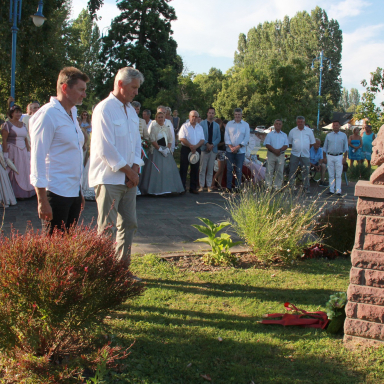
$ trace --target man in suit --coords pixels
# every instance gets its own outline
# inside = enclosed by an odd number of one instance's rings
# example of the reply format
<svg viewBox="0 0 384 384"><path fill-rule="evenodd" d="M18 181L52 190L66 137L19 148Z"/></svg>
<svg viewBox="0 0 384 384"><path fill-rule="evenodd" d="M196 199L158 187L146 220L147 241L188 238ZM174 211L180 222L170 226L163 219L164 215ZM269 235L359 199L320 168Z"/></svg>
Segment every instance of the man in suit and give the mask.
<svg viewBox="0 0 384 384"><path fill-rule="evenodd" d="M219 144L221 137L219 124L214 121L215 115L215 110L213 107L209 107L207 114L207 119L202 121L200 124L202 127L204 132L205 142L201 148L201 160L200 162L201 166L199 176L199 183L200 185L199 192L203 192L205 184L206 184L209 193L213 191L213 190L217 189L212 183L215 160L217 155L218 149L217 145Z"/></svg>

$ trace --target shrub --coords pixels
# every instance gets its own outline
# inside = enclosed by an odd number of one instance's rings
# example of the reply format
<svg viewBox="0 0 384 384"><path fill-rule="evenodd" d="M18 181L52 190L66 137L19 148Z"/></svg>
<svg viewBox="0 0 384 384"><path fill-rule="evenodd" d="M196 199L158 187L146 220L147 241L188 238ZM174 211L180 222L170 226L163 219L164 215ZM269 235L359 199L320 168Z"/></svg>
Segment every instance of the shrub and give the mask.
<svg viewBox="0 0 384 384"><path fill-rule="evenodd" d="M122 261L118 261L114 254L114 244L110 236L99 236L95 228L79 225L65 233L57 231L51 237L41 232L34 233L32 229L21 235L13 231L10 237L0 237L0 301L2 309L0 320L0 348L7 352L18 350L36 356L47 356L56 361L57 356L76 350L83 341L86 333L102 322L106 312L128 299L139 295L143 290L142 285L133 282L131 274Z"/></svg>
<svg viewBox="0 0 384 384"><path fill-rule="evenodd" d="M230 196L227 201L227 206L232 216L235 231L248 244L259 259L270 262L278 258L284 262L288 262L302 255L303 250L318 242L318 238L313 233L315 218L318 213L319 208L317 200L305 203L305 197L299 192L295 197L288 189L274 193L269 193L256 186L251 186L239 194Z"/></svg>
<svg viewBox="0 0 384 384"><path fill-rule="evenodd" d="M347 252L352 250L354 244L357 216L357 212L355 207L345 207L341 205L326 210L318 219L318 223L322 228L321 233L323 238L323 242L325 245L334 249L341 253Z"/></svg>
<svg viewBox="0 0 384 384"><path fill-rule="evenodd" d="M363 164L356 164L356 162L353 166L348 168L348 170L347 175L349 179L353 181L364 180L369 180L370 178L371 173L371 169L367 167Z"/></svg>
<svg viewBox="0 0 384 384"><path fill-rule="evenodd" d="M229 252L229 249L237 245L242 243L240 242L233 242L229 234L222 233L220 237L216 237L218 232L226 227L232 225L228 222L224 222L217 224L215 224L210 220L206 218L197 218L202 221L207 226L197 225L191 225L195 228L200 232L206 235L207 237L195 240L195 242L201 242L209 244L213 250L211 252L205 255L204 260L207 264L220 265L234 265L236 262L236 257Z"/></svg>

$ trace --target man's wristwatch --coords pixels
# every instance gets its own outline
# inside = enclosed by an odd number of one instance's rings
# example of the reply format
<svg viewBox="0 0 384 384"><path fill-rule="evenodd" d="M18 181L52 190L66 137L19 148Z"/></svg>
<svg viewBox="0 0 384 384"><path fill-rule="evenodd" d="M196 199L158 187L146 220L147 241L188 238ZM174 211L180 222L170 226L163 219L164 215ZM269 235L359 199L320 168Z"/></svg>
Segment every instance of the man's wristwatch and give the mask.
<svg viewBox="0 0 384 384"><path fill-rule="evenodd" d="M241 144L239 144L240 148L242 148L244 146Z"/></svg>

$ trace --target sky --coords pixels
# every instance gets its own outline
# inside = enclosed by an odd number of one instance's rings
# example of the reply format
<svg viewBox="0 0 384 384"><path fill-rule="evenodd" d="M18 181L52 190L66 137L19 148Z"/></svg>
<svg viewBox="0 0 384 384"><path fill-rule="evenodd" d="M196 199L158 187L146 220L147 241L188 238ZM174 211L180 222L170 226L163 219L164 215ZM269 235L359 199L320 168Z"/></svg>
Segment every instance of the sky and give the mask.
<svg viewBox="0 0 384 384"><path fill-rule="evenodd" d="M231 0L173 0L168 4L174 7L178 19L172 23L173 37L178 44L178 53L183 59L184 65L190 71L197 73L207 73L212 66L220 69L225 73L233 64L234 53L237 48L238 37L240 33L248 33L249 29L265 21L273 21L277 19L281 19L286 15L293 17L297 12L305 10L309 12L318 5L326 11L329 17L337 20L343 33L342 66L342 74L343 86L348 89L357 88L361 94L364 90L360 83L364 79L369 79L370 73L378 67L384 68L384 0L239 0L235 2ZM115 0L104 0L104 5L98 13L102 18L98 22L100 29L106 32L111 21L118 13ZM72 17L76 17L82 8L86 8L87 0L73 0ZM384 101L384 95L380 95L376 101Z"/></svg>

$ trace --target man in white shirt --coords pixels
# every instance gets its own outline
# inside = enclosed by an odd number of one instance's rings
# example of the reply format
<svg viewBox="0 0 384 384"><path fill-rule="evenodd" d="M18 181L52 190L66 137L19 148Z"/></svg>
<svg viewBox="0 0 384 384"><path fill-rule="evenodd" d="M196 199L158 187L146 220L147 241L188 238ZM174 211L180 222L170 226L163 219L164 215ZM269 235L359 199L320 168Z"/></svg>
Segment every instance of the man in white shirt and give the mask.
<svg viewBox="0 0 384 384"><path fill-rule="evenodd" d="M265 182L267 188L274 188L279 189L282 187L284 174L285 152L288 147L288 138L286 134L281 131L283 123L281 119L275 119L274 124L275 130L268 133L264 141L264 144L268 151L267 156L267 165Z"/></svg>
<svg viewBox="0 0 384 384"><path fill-rule="evenodd" d="M246 148L250 138L250 127L242 118L242 108L234 108L234 119L226 124L224 140L226 145L227 171L227 188L230 192L232 188L233 173L235 173L236 180L235 184L238 191L240 189L242 180L242 169L245 157Z"/></svg>
<svg viewBox="0 0 384 384"><path fill-rule="evenodd" d="M201 151L200 146L206 143L204 135L203 128L196 122L199 115L197 111L192 110L189 114L189 121L182 125L179 131L179 139L182 144L180 156L180 175L185 192L186 190L186 184L188 169L189 165L191 167L190 174L190 193L198 194L198 181L200 160L193 164L189 160L189 155L197 152L200 157Z"/></svg>
<svg viewBox="0 0 384 384"><path fill-rule="evenodd" d="M143 138L147 127L146 124L145 120L139 117L139 130L141 138ZM131 104L134 108L137 114L137 116L139 116L141 105L141 103L137 101L133 101Z"/></svg>
<svg viewBox="0 0 384 384"><path fill-rule="evenodd" d="M130 104L138 93L138 89L145 79L137 69L126 67L119 70L115 78L113 92L105 99L98 104L94 110L92 118L92 134L89 179L89 187L95 187L96 200L98 209L98 230L100 234L106 230L116 236L116 254L118 258L123 260L128 268L130 261L131 247L133 236L137 228L136 207L136 194L139 181L139 170L142 163L141 156L141 140L139 132L139 119L134 108Z"/></svg>
<svg viewBox="0 0 384 384"><path fill-rule="evenodd" d="M48 228L51 234L55 227L62 228L68 228L78 220L81 209L85 202L80 189L81 177L83 169L83 153L84 137L77 120L77 110L75 105L81 105L83 100L86 96L86 84L89 80L88 76L74 67L67 67L60 72L57 83L57 97L51 97L50 102L46 104L35 113L30 120L31 152L31 171L30 180L36 191L38 200L38 214L40 219L48 222Z"/></svg>
<svg viewBox="0 0 384 384"><path fill-rule="evenodd" d="M343 167L343 157L345 153L348 149L348 140L346 135L344 132L340 132L340 125L339 121L333 121L332 125L333 131L327 134L324 143L323 150L326 154L327 158L327 164L330 183L330 189L329 194L335 194L335 183L336 185L336 194L341 197L341 182Z"/></svg>
<svg viewBox="0 0 384 384"><path fill-rule="evenodd" d="M299 164L301 168L303 173L304 182L303 180L305 192L308 194L310 193L309 188L310 183L309 182L310 154L310 148L316 143L315 138L312 130L305 126L305 119L303 116L299 116L296 118L297 126L290 131L288 137L289 144L292 148L290 159L290 165L289 180L290 184L294 184L294 176L299 166Z"/></svg>
<svg viewBox="0 0 384 384"><path fill-rule="evenodd" d="M146 128L144 131L143 138L147 140L149 139L149 136L148 129L152 121L152 119L150 119L151 115L151 111L148 109L144 109L142 113L143 119L145 120L146 124Z"/></svg>

